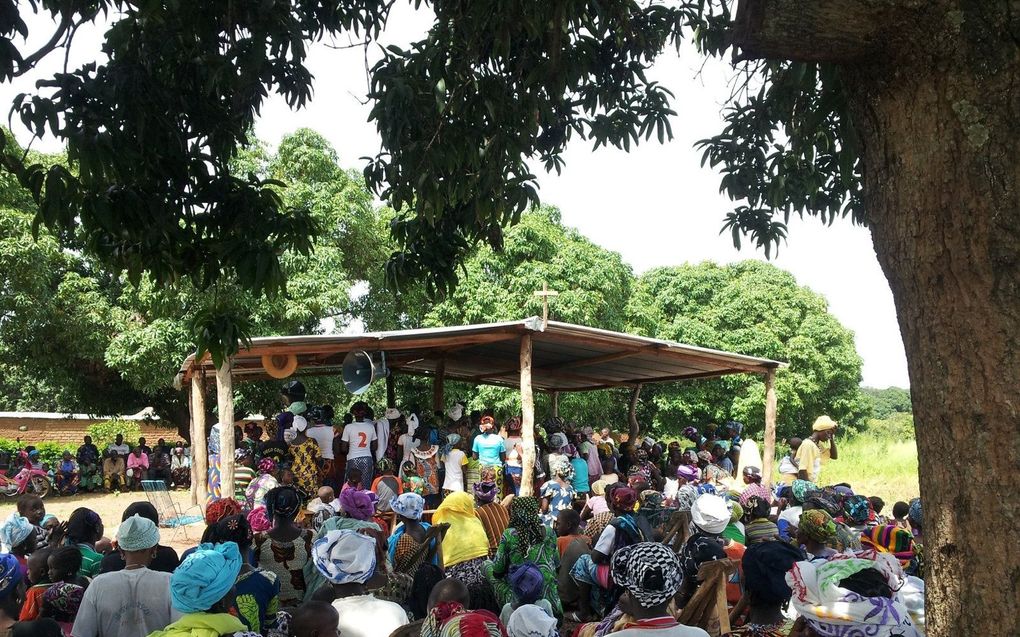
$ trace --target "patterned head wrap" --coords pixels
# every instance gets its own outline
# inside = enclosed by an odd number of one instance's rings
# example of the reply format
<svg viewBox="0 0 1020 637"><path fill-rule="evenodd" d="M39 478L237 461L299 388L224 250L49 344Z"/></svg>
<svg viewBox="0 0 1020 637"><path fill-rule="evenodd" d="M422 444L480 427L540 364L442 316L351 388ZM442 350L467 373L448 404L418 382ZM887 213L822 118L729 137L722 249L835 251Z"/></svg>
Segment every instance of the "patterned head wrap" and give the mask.
<svg viewBox="0 0 1020 637"><path fill-rule="evenodd" d="M567 445L568 443L567 437L561 432L557 432L550 435L548 439L548 443L549 449L556 451Z"/></svg>
<svg viewBox="0 0 1020 637"><path fill-rule="evenodd" d="M544 578L538 566L531 562L525 562L519 565L510 567L508 578L509 583L519 605L524 604L532 604L543 597L544 583Z"/></svg>
<svg viewBox="0 0 1020 637"><path fill-rule="evenodd" d="M401 472L404 474L405 478L411 476L417 476L418 472L416 466L412 461L408 460L401 464Z"/></svg>
<svg viewBox="0 0 1020 637"><path fill-rule="evenodd" d="M21 581L22 577L22 572L20 564L15 556L10 554L0 554L0 599L6 598L9 593L14 590Z"/></svg>
<svg viewBox="0 0 1020 637"><path fill-rule="evenodd" d="M237 544L230 542L215 545L203 543L176 568L170 579L171 604L173 608L182 613L193 613L207 611L224 598L234 585L241 568L242 560Z"/></svg>
<svg viewBox="0 0 1020 637"><path fill-rule="evenodd" d="M811 509L813 510L803 511L800 517L798 528L802 532L810 539L825 545L836 537L836 526L834 521L830 515L823 510L817 509Z"/></svg>
<svg viewBox="0 0 1020 637"><path fill-rule="evenodd" d="M392 500L391 505L393 512L402 517L414 520L420 520L424 509L424 498L420 495L416 493L403 493Z"/></svg>
<svg viewBox="0 0 1020 637"><path fill-rule="evenodd" d="M410 475L405 478L404 485L404 492L418 495L424 497L426 486L424 479L416 475Z"/></svg>
<svg viewBox="0 0 1020 637"><path fill-rule="evenodd" d="M370 491L353 488L346 488L341 491L339 501L341 509L351 518L364 521L369 520L375 513L376 504L378 501L378 496L374 493Z"/></svg>
<svg viewBox="0 0 1020 637"><path fill-rule="evenodd" d="M511 615L507 623L507 630L509 637L558 637L557 620L538 607L532 604L525 604L517 608Z"/></svg>
<svg viewBox="0 0 1020 637"><path fill-rule="evenodd" d="M747 484L739 497L739 501L745 509L750 508L746 505L752 497L756 497L768 503L772 501L771 493L767 487L759 483Z"/></svg>
<svg viewBox="0 0 1020 637"><path fill-rule="evenodd" d="M777 525L769 520L763 518L759 518L753 520L745 525L745 543L748 547L754 544L779 539L779 531Z"/></svg>
<svg viewBox="0 0 1020 637"><path fill-rule="evenodd" d="M483 482L476 482L473 488L475 499L478 504L486 504L494 501L496 495L497 489L496 483L492 481Z"/></svg>
<svg viewBox="0 0 1020 637"><path fill-rule="evenodd" d="M795 563L806 558L802 551L785 542L775 541L766 541L748 547L742 559L743 579L745 589L755 604L780 604L788 600L792 593L786 581L786 574Z"/></svg>
<svg viewBox="0 0 1020 637"><path fill-rule="evenodd" d="M612 557L612 573L613 581L626 589L634 601L646 609L663 604L676 594L682 583L682 573L679 560L675 552L661 543L643 542L621 548Z"/></svg>
<svg viewBox="0 0 1020 637"><path fill-rule="evenodd" d="M394 472L395 470L394 462L388 458L384 457L378 460L376 464L376 468L379 474L382 474L388 472Z"/></svg>
<svg viewBox="0 0 1020 637"><path fill-rule="evenodd" d="M916 498L910 501L907 517L910 522L920 530L922 527L922 504L920 498Z"/></svg>
<svg viewBox="0 0 1020 637"><path fill-rule="evenodd" d="M859 495L854 495L847 498L843 504L843 511L847 522L853 524L863 524L874 519L874 513L870 502L867 497Z"/></svg>
<svg viewBox="0 0 1020 637"><path fill-rule="evenodd" d="M697 458L701 461L708 463L713 463L713 457L711 453L707 451L698 451L697 454Z"/></svg>
<svg viewBox="0 0 1020 637"><path fill-rule="evenodd" d="M136 514L123 521L118 529L116 536L119 548L125 551L140 551L153 548L160 542L159 530L156 524L149 519Z"/></svg>
<svg viewBox="0 0 1020 637"><path fill-rule="evenodd" d="M771 507L768 501L756 495L745 498L741 497L741 502L743 506L746 516L749 520L760 519L767 519L770 513Z"/></svg>
<svg viewBox="0 0 1020 637"><path fill-rule="evenodd" d="M841 516L843 513L843 507L827 493L820 491L817 491L808 493L803 501L804 507L824 510L824 511L834 518Z"/></svg>
<svg viewBox="0 0 1020 637"><path fill-rule="evenodd" d="M697 488L691 484L685 484L680 487L675 498L677 509L681 511L689 511L697 499L699 495Z"/></svg>
<svg viewBox="0 0 1020 637"><path fill-rule="evenodd" d="M44 592L42 599L42 615L53 619L59 622L73 622L81 605L85 589L81 586L65 582L60 582L52 585Z"/></svg>
<svg viewBox="0 0 1020 637"><path fill-rule="evenodd" d="M907 607L896 598L876 597L865 597L842 587L839 583L852 576L871 567L877 570L884 576L891 590L899 590L903 583L903 572L895 558L890 554L875 554L876 559L844 558L834 559L818 564L808 561L796 562L786 576L786 581L793 592L792 601L794 607L817 634L824 635L838 635L856 633L877 637L920 637L922 633L917 630Z"/></svg>
<svg viewBox="0 0 1020 637"><path fill-rule="evenodd" d="M490 612L485 610L467 611L461 607L461 612L456 613L443 624L437 637L507 637L507 633L497 617Z"/></svg>
<svg viewBox="0 0 1020 637"><path fill-rule="evenodd" d="M636 491L629 487L619 487L612 490L610 497L614 510L625 512L633 512L638 499L638 495Z"/></svg>
<svg viewBox="0 0 1020 637"><path fill-rule="evenodd" d="M678 478L682 478L690 482L696 481L699 477L700 473L696 466L689 465L680 465L677 469L676 474Z"/></svg>
<svg viewBox="0 0 1020 637"><path fill-rule="evenodd" d="M312 556L316 567L325 578L334 584L364 583L373 576L376 566L375 539L352 530L332 530L314 542L312 549Z"/></svg>
<svg viewBox="0 0 1020 637"><path fill-rule="evenodd" d="M505 422L505 426L508 433L512 434L522 432L522 422L520 418L516 417L511 417Z"/></svg>
<svg viewBox="0 0 1020 637"><path fill-rule="evenodd" d="M247 519L249 525L252 531L259 533L269 531L272 527L272 523L267 514L267 509L263 506L259 506L254 509L248 514Z"/></svg>
<svg viewBox="0 0 1020 637"><path fill-rule="evenodd" d="M862 535L862 544L882 553L891 553L899 560L902 567L906 568L914 557L915 553L914 539L911 532L894 525L886 525L874 527Z"/></svg>
<svg viewBox="0 0 1020 637"><path fill-rule="evenodd" d="M212 526L220 520L225 517L241 514L242 510L241 504L231 498L224 498L215 501L209 504L206 509L205 516L205 521L208 526Z"/></svg>
<svg viewBox="0 0 1020 637"><path fill-rule="evenodd" d="M722 497L711 494L703 494L696 500L691 508L691 515L692 521L698 528L707 533L718 535L726 528L730 521L731 513Z"/></svg>
<svg viewBox="0 0 1020 637"><path fill-rule="evenodd" d="M804 503L808 492L814 491L818 491L818 486L809 481L803 480L794 480L791 486L791 492L794 499L797 503Z"/></svg>
<svg viewBox="0 0 1020 637"><path fill-rule="evenodd" d="M536 497L520 496L511 500L509 511L509 527L514 529L520 538L526 551L532 546L539 544L544 539L546 530L538 514L539 510L539 503Z"/></svg>
<svg viewBox="0 0 1020 637"><path fill-rule="evenodd" d="M570 462L564 457L560 456L550 463L550 471L554 477L557 477L569 481L573 478L573 468Z"/></svg>
<svg viewBox="0 0 1020 637"><path fill-rule="evenodd" d="M731 524L736 522L742 519L744 515L744 511L742 507L738 502L728 501L727 505L730 509L731 514L730 521Z"/></svg>
<svg viewBox="0 0 1020 637"><path fill-rule="evenodd" d="M301 508L301 500L296 489L291 486L286 485L276 487L267 492L264 498L267 514L271 519L277 516L289 519L293 519Z"/></svg>
<svg viewBox="0 0 1020 637"><path fill-rule="evenodd" d="M696 428L692 426L688 426L682 430L682 436L687 439L696 442L700 442L700 434Z"/></svg>
<svg viewBox="0 0 1020 637"><path fill-rule="evenodd" d="M34 534L34 526L25 518L14 511L0 526L0 545L2 545L2 551L9 552L14 548L25 542L28 538Z"/></svg>
<svg viewBox="0 0 1020 637"><path fill-rule="evenodd" d="M275 472L277 466L275 461L271 458L267 457L264 457L258 462L257 469L260 474L269 474Z"/></svg>

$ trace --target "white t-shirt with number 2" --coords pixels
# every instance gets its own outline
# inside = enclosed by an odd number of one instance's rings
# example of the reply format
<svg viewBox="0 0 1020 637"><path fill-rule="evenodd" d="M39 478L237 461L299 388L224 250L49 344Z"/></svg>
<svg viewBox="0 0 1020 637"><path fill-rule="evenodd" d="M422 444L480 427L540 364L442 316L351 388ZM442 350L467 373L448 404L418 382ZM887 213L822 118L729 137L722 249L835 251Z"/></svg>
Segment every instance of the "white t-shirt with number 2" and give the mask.
<svg viewBox="0 0 1020 637"><path fill-rule="evenodd" d="M371 442L376 440L377 436L374 422L368 422L361 421L348 424L343 429L342 440L349 444L347 459L351 459L372 456L371 447Z"/></svg>

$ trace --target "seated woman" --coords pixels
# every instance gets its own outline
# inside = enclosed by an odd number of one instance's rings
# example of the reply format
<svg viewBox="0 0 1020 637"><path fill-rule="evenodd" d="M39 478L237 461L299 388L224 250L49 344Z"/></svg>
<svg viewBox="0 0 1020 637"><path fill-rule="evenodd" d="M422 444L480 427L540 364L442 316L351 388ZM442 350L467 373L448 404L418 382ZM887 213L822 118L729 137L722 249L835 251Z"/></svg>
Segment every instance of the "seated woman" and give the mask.
<svg viewBox="0 0 1020 637"><path fill-rule="evenodd" d="M178 444L172 451L170 462L170 474L172 486L177 487L190 487L190 482L191 478L190 471L190 459L185 453L183 445Z"/></svg>
<svg viewBox="0 0 1020 637"><path fill-rule="evenodd" d="M206 635L212 637L260 637L258 633L247 631L244 623L230 612L233 605L234 586L241 571L243 561L237 545L233 541L217 545L203 544L178 567L169 579L172 608L183 615L179 620L170 624L163 630L150 633L149 637L192 637L196 635Z"/></svg>
<svg viewBox="0 0 1020 637"><path fill-rule="evenodd" d="M804 552L786 543L774 540L758 543L748 547L742 559L743 582L744 590L743 597L731 614L731 625L740 625L725 637L787 637L790 627L783 613L792 593L786 582L786 574L795 563L804 559Z"/></svg>
<svg viewBox="0 0 1020 637"><path fill-rule="evenodd" d="M850 558L839 558L819 563L808 561L797 562L786 576L786 581L793 591L792 604L800 615L789 637L818 637L824 635L856 634L907 637L921 637L908 608L898 593L907 579L894 555L879 552L874 559Z"/></svg>
<svg viewBox="0 0 1020 637"><path fill-rule="evenodd" d="M424 497L414 493L405 493L392 500L392 510L396 514L398 523L388 542L389 558L396 572L408 574L413 577L423 563L428 562L442 566L441 547L444 532L448 526L444 525L432 526L420 520L424 509Z"/></svg>
<svg viewBox="0 0 1020 637"><path fill-rule="evenodd" d="M80 482L78 465L69 451L64 451L62 458L58 463L56 469L56 485L58 492L62 495L72 495L77 492Z"/></svg>
<svg viewBox="0 0 1020 637"><path fill-rule="evenodd" d="M312 535L310 530L300 528L295 523L295 519L301 508L301 502L295 488L290 486L281 486L270 491L265 498L267 515L272 521L272 529L256 538L256 565L275 574L280 584L280 605L285 606L293 606L299 604L304 600L307 588L303 573L304 566L310 559Z"/></svg>
<svg viewBox="0 0 1020 637"><path fill-rule="evenodd" d="M135 489L140 488L142 481L148 479L149 460L148 456L139 445L128 455L127 462L127 485L129 489Z"/></svg>
<svg viewBox="0 0 1020 637"><path fill-rule="evenodd" d="M280 583L277 574L265 569L256 568L244 562L241 567L235 586L235 592L237 615L245 625L247 629L257 633L265 634L276 626L276 614L280 606L279 601ZM251 548L252 534L251 529L244 515L237 514L222 518L212 527L209 535L211 543L219 545L231 542L236 544L242 556L249 554Z"/></svg>

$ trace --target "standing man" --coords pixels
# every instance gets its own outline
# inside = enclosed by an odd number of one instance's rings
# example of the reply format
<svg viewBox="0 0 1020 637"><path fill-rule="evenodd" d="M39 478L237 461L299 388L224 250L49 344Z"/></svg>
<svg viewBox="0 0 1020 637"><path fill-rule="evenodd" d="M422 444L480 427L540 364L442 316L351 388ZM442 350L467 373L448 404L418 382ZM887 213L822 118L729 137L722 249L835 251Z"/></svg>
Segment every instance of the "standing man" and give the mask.
<svg viewBox="0 0 1020 637"><path fill-rule="evenodd" d="M130 447L124 442L124 438L122 434L117 434L114 443L108 446L108 450L117 454L121 459L126 461L127 457L130 452Z"/></svg>
<svg viewBox="0 0 1020 637"><path fill-rule="evenodd" d="M375 459L378 438L375 423L369 418L370 410L366 402L358 401L350 408L354 421L345 426L341 438L341 450L346 457L346 471L348 475L353 467L362 471L362 484L370 486L373 480Z"/></svg>
<svg viewBox="0 0 1020 637"><path fill-rule="evenodd" d="M377 445L375 456L376 461L380 460L385 456L389 443L391 429L401 417L401 411L394 407L390 407L385 411L383 419L379 419L376 423Z"/></svg>
<svg viewBox="0 0 1020 637"><path fill-rule="evenodd" d="M317 443L322 464L320 468L320 482L326 484L332 475L335 456L334 451L334 440L335 434L332 424L334 412L333 407L329 405L319 407L312 407L307 410L306 415L309 425L306 431L306 435Z"/></svg>
<svg viewBox="0 0 1020 637"><path fill-rule="evenodd" d="M812 427L813 433L806 439L802 441L796 454L795 461L798 468L798 478L817 483L823 461L830 459L834 460L839 459L834 435L839 425L825 414L816 419ZM825 442L829 442L828 448L823 446Z"/></svg>

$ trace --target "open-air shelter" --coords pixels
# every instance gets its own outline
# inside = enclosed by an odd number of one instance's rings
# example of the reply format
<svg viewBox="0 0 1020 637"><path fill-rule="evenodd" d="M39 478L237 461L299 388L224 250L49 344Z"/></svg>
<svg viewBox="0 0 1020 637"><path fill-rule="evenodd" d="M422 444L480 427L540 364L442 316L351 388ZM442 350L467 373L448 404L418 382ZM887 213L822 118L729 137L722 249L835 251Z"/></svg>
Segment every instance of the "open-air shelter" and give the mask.
<svg viewBox="0 0 1020 637"><path fill-rule="evenodd" d="M775 371L786 364L776 361L534 317L518 321L439 328L367 333L356 335L308 335L258 337L241 346L237 354L217 368L208 356L197 361L193 354L184 361L176 378L180 387L191 384L192 496L198 502L204 502L207 489L207 447L205 421L205 378L215 378L221 441L221 492L233 493L233 382L274 378L266 369L296 363L295 376L340 375L345 357L351 352L365 351L374 357L384 355L389 373L433 377L433 409L442 410L444 380L520 388L526 472L532 465L534 449L534 391L550 393L555 413L559 393L619 388L636 389L645 384L683 381L743 373L763 375L766 387L765 410L764 475L770 476L774 456L777 401L774 385ZM392 383L388 383L387 400L393 407ZM530 480L524 479L521 486L530 489Z"/></svg>

